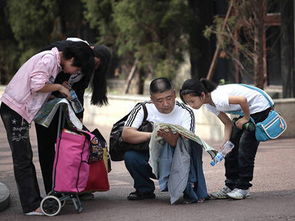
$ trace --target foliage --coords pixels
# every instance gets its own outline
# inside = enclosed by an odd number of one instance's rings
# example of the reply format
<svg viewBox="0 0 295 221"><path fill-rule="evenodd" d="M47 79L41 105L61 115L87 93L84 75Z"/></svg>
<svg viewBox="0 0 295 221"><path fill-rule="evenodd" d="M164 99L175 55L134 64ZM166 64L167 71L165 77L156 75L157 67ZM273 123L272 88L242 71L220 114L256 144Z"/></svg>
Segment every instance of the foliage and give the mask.
<svg viewBox="0 0 295 221"><path fill-rule="evenodd" d="M111 0L104 0L97 2L99 1L93 0L82 0L83 3L86 10L84 11L84 15L85 19L89 22L91 28L99 30L100 36L97 36L97 40L99 43L103 43L109 45L114 45L115 41L116 31L117 31L113 23L112 14L113 16L112 4Z"/></svg>
<svg viewBox="0 0 295 221"><path fill-rule="evenodd" d="M163 0L159 1L155 0L145 1L122 0L120 1L113 1L113 7L114 13L113 15L114 21L119 31L116 40L116 45L118 45L118 54L122 55L126 53L134 53L134 58L139 60L146 72L150 72L172 77L176 74L175 71L177 66L182 59L182 54L187 45L186 29L190 13L187 6L184 1L178 0ZM160 63L166 64L160 68Z"/></svg>
<svg viewBox="0 0 295 221"><path fill-rule="evenodd" d="M24 0L20 1L16 0L7 1L8 16L8 20L11 28L15 38L18 42L21 49L31 46L40 47L44 41L44 39L48 38L52 28L51 23L55 15L56 7L56 1L50 0Z"/></svg>
<svg viewBox="0 0 295 221"><path fill-rule="evenodd" d="M204 31L204 35L208 38L213 34L215 34L217 39L217 43L220 47L227 55L240 69L242 75L248 75L248 76L253 74L253 66L258 65L254 63L260 55L258 53L258 44L262 44L257 37L257 30L259 26L263 25L263 19L259 16L262 16L262 11L261 7L256 0L232 0L232 11L230 16L226 23L225 27L224 29L224 18L218 17L214 17L214 24L206 27ZM275 4L279 2L278 0L271 1L265 1L268 3L266 11L268 11Z"/></svg>
<svg viewBox="0 0 295 221"><path fill-rule="evenodd" d="M118 55L122 65L130 68L133 64L135 60L139 60L139 68L145 73L150 75L165 76L172 78L176 75L176 70L183 58L183 53L188 47L188 35L190 27L189 23L192 17L192 13L186 1L178 0L105 0L98 1L94 0L65 0L61 1L47 0L12 0L1 2L1 17L2 17L0 30L6 33L0 40L1 44L0 61L2 65L1 73L14 73L17 67L51 41L59 40L69 36L83 37L83 31L89 32L90 29L84 28L88 25L91 29L96 31L96 43L101 43L111 46ZM14 50L16 53L9 53ZM12 68L9 64L13 64Z"/></svg>
<svg viewBox="0 0 295 221"><path fill-rule="evenodd" d="M20 1L16 0L0 1L0 14L1 18L0 23L0 61L1 83L7 83L20 65L50 42L63 39L67 36L76 36L81 37L83 18L83 6L80 0L65 0L61 1L49 0L26 0Z"/></svg>

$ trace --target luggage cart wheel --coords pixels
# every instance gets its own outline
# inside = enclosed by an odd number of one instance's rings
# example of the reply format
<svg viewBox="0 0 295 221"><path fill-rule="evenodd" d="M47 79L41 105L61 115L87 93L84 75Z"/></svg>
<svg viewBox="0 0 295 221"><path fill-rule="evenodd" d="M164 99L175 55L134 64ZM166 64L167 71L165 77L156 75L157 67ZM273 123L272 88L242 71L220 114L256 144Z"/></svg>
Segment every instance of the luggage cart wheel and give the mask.
<svg viewBox="0 0 295 221"><path fill-rule="evenodd" d="M41 205L40 206L43 213L48 216L53 216L57 215L60 211L62 206L60 201L57 197L53 196L47 196L41 201Z"/></svg>

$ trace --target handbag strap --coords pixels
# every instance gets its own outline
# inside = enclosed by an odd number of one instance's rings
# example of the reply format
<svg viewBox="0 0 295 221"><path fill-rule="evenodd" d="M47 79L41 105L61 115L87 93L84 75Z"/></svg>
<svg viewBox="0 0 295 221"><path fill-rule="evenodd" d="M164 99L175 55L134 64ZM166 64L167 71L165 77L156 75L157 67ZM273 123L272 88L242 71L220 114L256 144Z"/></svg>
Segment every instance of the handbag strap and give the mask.
<svg viewBox="0 0 295 221"><path fill-rule="evenodd" d="M259 88L249 85L243 84L239 84L241 85L248 88L255 90L262 94L267 100L268 101L270 106L272 107L274 106L274 102L271 100L270 99L268 95L267 96L266 92Z"/></svg>
<svg viewBox="0 0 295 221"><path fill-rule="evenodd" d="M145 122L148 116L147 108L146 107L145 102L141 103L139 104L141 104L143 108L144 114L143 122Z"/></svg>
<svg viewBox="0 0 295 221"><path fill-rule="evenodd" d="M78 130L76 131L81 133L90 141L96 136L90 132L86 130Z"/></svg>

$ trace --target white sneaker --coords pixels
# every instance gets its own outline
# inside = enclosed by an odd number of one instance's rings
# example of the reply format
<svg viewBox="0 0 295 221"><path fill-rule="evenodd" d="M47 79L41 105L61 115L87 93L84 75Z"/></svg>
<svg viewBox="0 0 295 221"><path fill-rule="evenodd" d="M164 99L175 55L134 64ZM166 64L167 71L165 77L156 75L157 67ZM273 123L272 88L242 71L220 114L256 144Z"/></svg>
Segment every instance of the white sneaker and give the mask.
<svg viewBox="0 0 295 221"><path fill-rule="evenodd" d="M27 216L41 216L46 215L42 212L41 208L38 208L34 211L32 211L24 214Z"/></svg>
<svg viewBox="0 0 295 221"><path fill-rule="evenodd" d="M227 192L227 196L233 199L239 200L244 199L250 197L250 194L249 189L245 190L236 188L235 189L228 193Z"/></svg>
<svg viewBox="0 0 295 221"><path fill-rule="evenodd" d="M218 191L216 192L214 192L210 194L209 193L210 199L227 199L228 197L227 193L230 193L232 190L228 187L226 186L224 187Z"/></svg>
<svg viewBox="0 0 295 221"><path fill-rule="evenodd" d="M44 216L45 214L43 212L33 211L31 212L25 213L26 216Z"/></svg>

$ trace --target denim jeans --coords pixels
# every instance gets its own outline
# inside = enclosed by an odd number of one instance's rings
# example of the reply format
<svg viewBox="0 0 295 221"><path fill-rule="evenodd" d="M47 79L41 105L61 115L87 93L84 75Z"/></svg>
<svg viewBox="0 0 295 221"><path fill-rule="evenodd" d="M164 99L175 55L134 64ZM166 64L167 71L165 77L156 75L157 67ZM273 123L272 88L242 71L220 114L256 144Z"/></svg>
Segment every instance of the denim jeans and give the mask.
<svg viewBox="0 0 295 221"><path fill-rule="evenodd" d="M41 200L39 188L37 180L35 167L32 161L33 159L33 154L30 142L29 135L29 123L25 120L17 113L11 109L6 105L2 103L0 108L0 112L7 134L7 138L11 149L13 162L14 173L22 208L24 213L33 211L39 207Z"/></svg>
<svg viewBox="0 0 295 221"><path fill-rule="evenodd" d="M232 189L236 188L243 189L247 189L253 185L249 182L253 179L254 168L254 164L255 158L259 144L255 137L255 131L250 131L242 129L237 128L234 124L230 141L236 145L231 152L225 157L225 170L226 170L225 174L226 178L225 183L228 187ZM270 109L251 115L255 122L260 122L264 120L267 116Z"/></svg>
<svg viewBox="0 0 295 221"><path fill-rule="evenodd" d="M205 178L203 170L203 163L202 159L203 155L203 150L201 145L195 142L191 141L190 140L191 148L191 160L190 173L188 181L188 184L184 192L184 196L191 201L194 202L198 201L200 199L204 199L208 198L208 194L207 189Z"/></svg>
<svg viewBox="0 0 295 221"><path fill-rule="evenodd" d="M154 182L149 178L154 178L154 176L152 172L152 169L148 162L149 160L149 151L135 151L131 150L126 152L125 151L124 157L125 165L127 169L132 177L134 181L134 187L138 193L139 192L143 193L150 192L148 193L154 192L155 188Z"/></svg>

